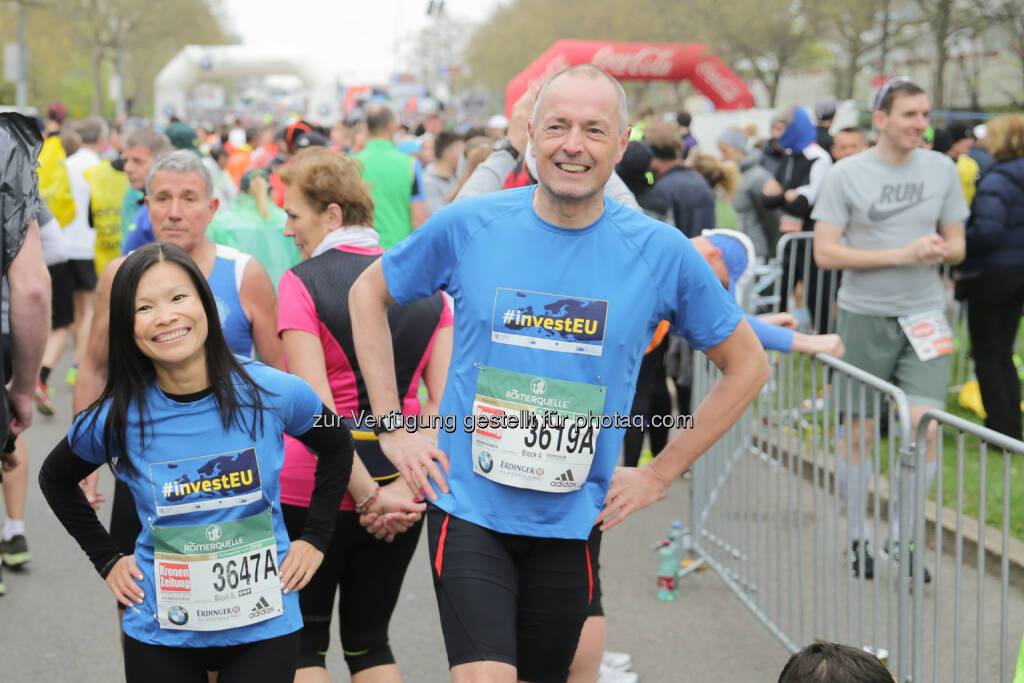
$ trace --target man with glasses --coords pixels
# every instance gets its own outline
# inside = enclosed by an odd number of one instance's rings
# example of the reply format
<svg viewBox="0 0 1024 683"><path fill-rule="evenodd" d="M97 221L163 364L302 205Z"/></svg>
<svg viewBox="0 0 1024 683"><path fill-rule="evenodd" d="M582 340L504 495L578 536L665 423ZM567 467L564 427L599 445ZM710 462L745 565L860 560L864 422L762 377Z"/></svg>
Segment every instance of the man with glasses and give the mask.
<svg viewBox="0 0 1024 683"><path fill-rule="evenodd" d="M845 270L838 294L838 331L848 351L844 360L902 388L908 397L914 430L926 409L943 407L950 372L952 347L944 314L945 292L937 266L960 263L965 254L964 221L968 213L957 171L941 154L920 148L929 119L929 98L922 88L908 79L895 79L879 93L872 119L879 132L877 146L838 162L826 178L812 215L815 223L814 256L820 268ZM840 492L846 499L851 552L850 561L852 575L873 578L873 561L868 548L868 526L865 517L872 464L861 456L856 446L848 451L840 438L837 466ZM874 432L872 399L869 395L862 409L859 401L844 407L852 417L850 444L858 444L862 428L868 440ZM927 491L936 472L934 424L928 433ZM885 540L884 551L896 555L900 545L899 515L892 509L893 538ZM912 530L915 505L906 500ZM931 581L927 570L923 572L924 582ZM911 546L907 566L913 562Z"/></svg>

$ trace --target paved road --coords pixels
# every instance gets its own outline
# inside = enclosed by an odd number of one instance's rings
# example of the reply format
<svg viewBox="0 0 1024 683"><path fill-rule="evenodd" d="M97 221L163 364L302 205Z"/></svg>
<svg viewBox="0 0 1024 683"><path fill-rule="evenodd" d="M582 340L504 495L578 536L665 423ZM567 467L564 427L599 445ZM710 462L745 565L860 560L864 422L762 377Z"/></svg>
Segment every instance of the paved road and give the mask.
<svg viewBox="0 0 1024 683"><path fill-rule="evenodd" d="M681 483L674 486L666 500L642 512L605 536L602 553L605 608L609 617L609 649L630 652L643 681L775 681L789 653L761 626L710 570L687 578L675 603L661 603L655 598L654 579L656 557L649 546L666 532L673 518L685 518L686 488ZM0 680L4 683L123 681L113 598L78 547L56 522L34 481L44 455L65 434L69 424L70 390L57 382L58 417L48 419L39 417L26 439L32 458L27 520L33 560L24 571L4 570L8 593L0 601ZM449 680L423 537L408 574L392 624L392 645L406 681L431 683ZM336 638L327 657L334 681L349 680ZM112 490L112 478L104 469L100 488L109 495ZM53 372L56 379L64 378L64 367ZM109 506L100 513L106 521Z"/></svg>

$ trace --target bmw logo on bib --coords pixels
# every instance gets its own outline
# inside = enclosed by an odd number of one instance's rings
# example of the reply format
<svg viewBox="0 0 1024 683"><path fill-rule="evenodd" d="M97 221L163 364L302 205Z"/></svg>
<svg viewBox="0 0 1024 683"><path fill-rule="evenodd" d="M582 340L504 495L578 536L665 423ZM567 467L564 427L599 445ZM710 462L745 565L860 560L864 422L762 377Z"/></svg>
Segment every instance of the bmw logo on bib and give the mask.
<svg viewBox="0 0 1024 683"><path fill-rule="evenodd" d="M492 470L493 464L493 459L489 452L484 451L479 454L478 459L479 464L481 469L484 473L488 473Z"/></svg>
<svg viewBox="0 0 1024 683"><path fill-rule="evenodd" d="M188 613L186 609L178 604L169 608L167 616L169 621L174 624L180 626L186 624L188 620Z"/></svg>

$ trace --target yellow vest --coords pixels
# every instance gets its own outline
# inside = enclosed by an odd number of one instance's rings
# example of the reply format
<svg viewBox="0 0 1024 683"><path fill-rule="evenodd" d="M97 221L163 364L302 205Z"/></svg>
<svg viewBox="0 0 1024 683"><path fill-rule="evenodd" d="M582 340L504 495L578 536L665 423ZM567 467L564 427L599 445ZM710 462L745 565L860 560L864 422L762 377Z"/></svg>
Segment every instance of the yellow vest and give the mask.
<svg viewBox="0 0 1024 683"><path fill-rule="evenodd" d="M44 141L43 146L38 157L39 166L37 170L40 195L62 227L66 227L75 218L76 212L75 202L71 191L69 175L65 165L66 155L59 137L51 136Z"/></svg>
<svg viewBox="0 0 1024 683"><path fill-rule="evenodd" d="M86 170L83 174L90 186L91 197L90 208L91 223L96 231L95 252L95 270L100 275L109 262L120 256L122 236L121 229L121 211L124 197L130 186L127 176L124 172L114 170L109 161L106 160Z"/></svg>

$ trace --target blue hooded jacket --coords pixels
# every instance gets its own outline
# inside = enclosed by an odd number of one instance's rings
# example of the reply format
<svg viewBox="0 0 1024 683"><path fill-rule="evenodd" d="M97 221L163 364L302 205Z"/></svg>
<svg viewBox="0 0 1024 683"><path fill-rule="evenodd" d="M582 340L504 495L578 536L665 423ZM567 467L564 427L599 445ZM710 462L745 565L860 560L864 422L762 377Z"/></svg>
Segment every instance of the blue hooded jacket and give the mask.
<svg viewBox="0 0 1024 683"><path fill-rule="evenodd" d="M792 154L800 154L808 146L816 141L817 135L817 130L806 109L802 107L797 107L794 112L793 119L778 140L780 147L790 150Z"/></svg>
<svg viewBox="0 0 1024 683"><path fill-rule="evenodd" d="M961 271L1000 269L1024 269L1024 158L997 163L983 174L977 186L977 192L971 206L971 213L965 230L966 246L966 258L960 267Z"/></svg>

